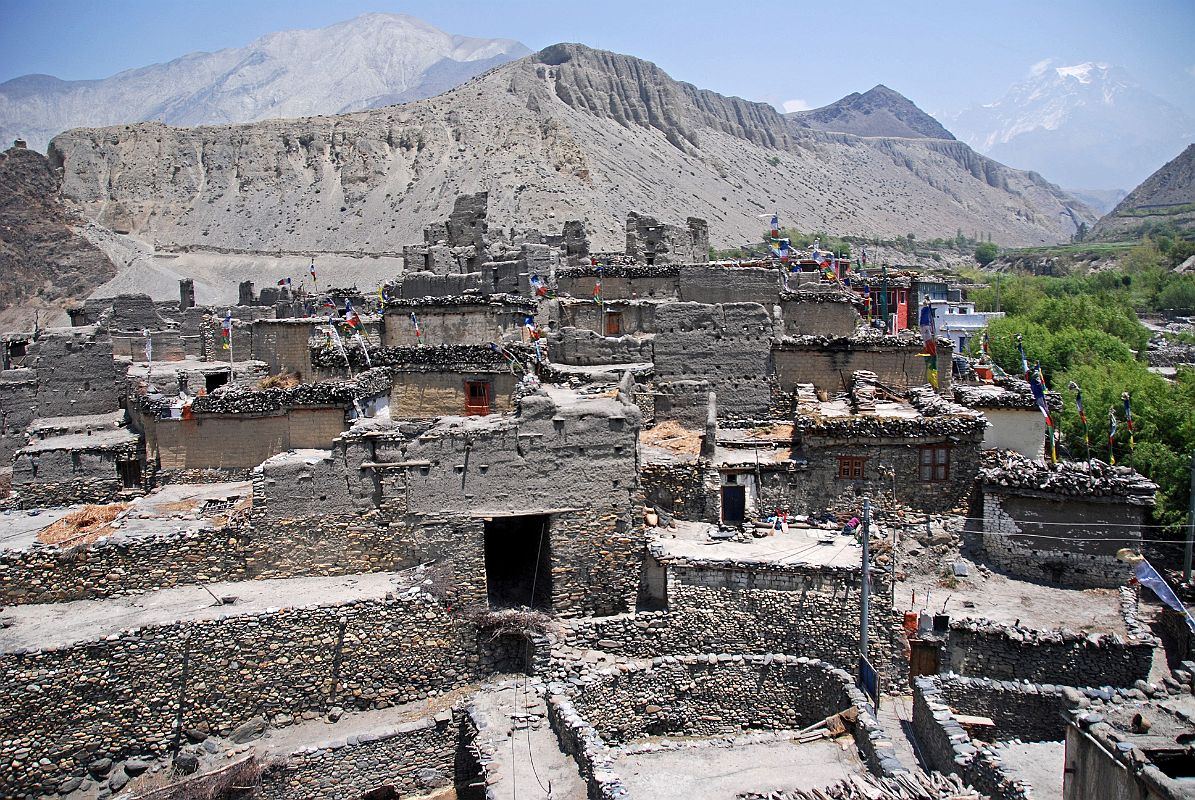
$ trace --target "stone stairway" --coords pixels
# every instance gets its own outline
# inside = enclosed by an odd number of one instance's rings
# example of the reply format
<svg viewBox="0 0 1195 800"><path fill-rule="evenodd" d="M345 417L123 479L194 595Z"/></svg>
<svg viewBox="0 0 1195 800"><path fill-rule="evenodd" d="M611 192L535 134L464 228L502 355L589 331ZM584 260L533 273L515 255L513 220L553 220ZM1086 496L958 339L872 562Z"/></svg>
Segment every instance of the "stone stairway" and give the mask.
<svg viewBox="0 0 1195 800"><path fill-rule="evenodd" d="M470 713L478 729L476 744L483 757L483 771L487 785L487 798L501 800L586 800L586 787L572 758L560 750L557 739L548 722L542 681L520 677L514 680L489 687L475 694Z"/></svg>

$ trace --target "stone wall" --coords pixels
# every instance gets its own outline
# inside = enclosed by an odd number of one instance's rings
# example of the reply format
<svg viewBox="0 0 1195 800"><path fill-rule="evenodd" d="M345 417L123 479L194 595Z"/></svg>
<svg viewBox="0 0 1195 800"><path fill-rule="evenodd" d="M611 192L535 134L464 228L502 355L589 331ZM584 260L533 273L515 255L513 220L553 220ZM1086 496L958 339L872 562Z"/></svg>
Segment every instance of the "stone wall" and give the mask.
<svg viewBox="0 0 1195 800"><path fill-rule="evenodd" d="M764 653L784 649L825 660L837 666L853 669L858 657L861 610L858 569L803 565L766 566L719 562L694 562L660 559L666 571L665 598L668 610L602 620L588 620L569 623L569 644L635 658L649 658L660 653L678 654L708 652ZM882 682L903 682L903 671L893 667L892 621L884 615L873 614L870 626L871 660L881 674ZM887 576L881 571L873 572L872 607L879 608L891 592Z"/></svg>
<svg viewBox="0 0 1195 800"><path fill-rule="evenodd" d="M252 717L260 716L275 725L286 725L304 711L324 711L336 705L351 709L379 708L423 699L432 690L446 690L475 678L479 670L475 629L457 621L425 595L405 595L396 600L365 601L339 606L293 609L131 630L106 639L62 648L0 656L0 763L8 764L0 788L5 795L51 789L70 775L82 775L91 761L109 757L115 762L131 756L160 757L168 752L179 713L183 729L197 727L224 736ZM39 754L43 761L21 758L28 751Z"/></svg>
<svg viewBox="0 0 1195 800"><path fill-rule="evenodd" d="M371 731L367 734L318 745L290 755L285 762L263 772L259 795L266 800L339 800L346 797L361 797L369 790L384 786L392 787L399 796L422 794L469 779L458 764L460 712L445 711L435 716L402 723L389 730Z"/></svg>
<svg viewBox="0 0 1195 800"><path fill-rule="evenodd" d="M705 476L708 465L705 461L646 464L640 469L640 479L646 504L686 520L705 520L707 509L706 501Z"/></svg>
<svg viewBox="0 0 1195 800"><path fill-rule="evenodd" d="M1132 538L1140 542L1145 509L1141 506L1093 497L1089 499L1044 494L1006 493L996 487L986 487L983 496L983 534L976 536L990 563L1011 574L1056 585L1081 588L1122 586L1132 577L1132 567L1116 558L1118 549L1132 546Z"/></svg>
<svg viewBox="0 0 1195 800"><path fill-rule="evenodd" d="M999 761L985 752L982 744L974 743L953 712L934 680L920 676L914 681L913 733L919 745L921 755L931 769L940 772L957 774L992 800L1032 800L1033 796L1028 786L1011 779L1003 773Z"/></svg>
<svg viewBox="0 0 1195 800"><path fill-rule="evenodd" d="M616 300L647 299L672 300L680 297L680 267L676 265L657 265L653 266L609 266L601 268L601 296L605 301ZM598 276L598 268L587 266L558 272L557 286L560 295L585 299L592 299Z"/></svg>
<svg viewBox="0 0 1195 800"><path fill-rule="evenodd" d="M981 432L971 432L966 434L910 437L905 439L856 437L847 439L806 436L799 453L805 457L808 466L795 473L784 473L779 477L788 479L787 492L790 512L802 514L827 510L860 512L862 496L869 495L882 501L892 498L894 485L892 476L883 474L885 470L894 470L896 497L901 505L933 513L966 508L979 467ZM920 480L920 446L945 445L951 447L948 479L940 482ZM839 457L866 458L863 480L843 479L839 477Z"/></svg>
<svg viewBox="0 0 1195 800"><path fill-rule="evenodd" d="M753 729L776 730L799 729L853 706L858 715L853 734L861 756L874 773L888 775L907 770L895 756L891 743L879 727L849 674L817 659L776 654L742 655L724 653L657 657L649 664L607 670L580 679L570 698L576 714L595 729L604 742L618 744L657 735L710 737Z"/></svg>
<svg viewBox="0 0 1195 800"><path fill-rule="evenodd" d="M1038 683L1071 686L1089 684L1096 675L1102 684L1117 687L1133 686L1137 680L1148 680L1155 641L1133 637L1127 640L1116 634L1084 634L1066 630L1045 632L966 620L952 620L946 646L941 659L941 671L1004 680L1026 680Z"/></svg>

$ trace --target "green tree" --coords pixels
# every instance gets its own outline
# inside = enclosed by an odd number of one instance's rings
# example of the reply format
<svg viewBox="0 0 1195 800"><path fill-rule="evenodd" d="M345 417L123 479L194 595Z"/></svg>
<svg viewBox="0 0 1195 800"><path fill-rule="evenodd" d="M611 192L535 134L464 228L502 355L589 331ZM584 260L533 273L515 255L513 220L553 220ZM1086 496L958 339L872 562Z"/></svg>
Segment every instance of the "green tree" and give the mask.
<svg viewBox="0 0 1195 800"><path fill-rule="evenodd" d="M998 255L998 246L989 242L985 242L977 245L974 252L974 256L977 262L982 266L986 266L996 259Z"/></svg>

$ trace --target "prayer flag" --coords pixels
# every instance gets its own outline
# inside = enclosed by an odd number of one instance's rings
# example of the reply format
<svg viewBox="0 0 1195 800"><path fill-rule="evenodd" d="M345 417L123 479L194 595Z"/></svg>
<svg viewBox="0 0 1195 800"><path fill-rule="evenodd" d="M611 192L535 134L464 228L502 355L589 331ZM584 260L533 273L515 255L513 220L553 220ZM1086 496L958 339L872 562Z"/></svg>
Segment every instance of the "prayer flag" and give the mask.
<svg viewBox="0 0 1195 800"><path fill-rule="evenodd" d="M224 350L230 350L232 337L232 324L231 309L226 311L226 315L222 322L222 346Z"/></svg>
<svg viewBox="0 0 1195 800"><path fill-rule="evenodd" d="M361 323L359 316L353 307L350 300L346 298L345 315L345 321L349 328L356 330L360 329Z"/></svg>
<svg viewBox="0 0 1195 800"><path fill-rule="evenodd" d="M422 334L422 330L415 312L411 312L410 316L417 342L417 346L422 344L421 338Z"/></svg>
<svg viewBox="0 0 1195 800"><path fill-rule="evenodd" d="M317 281L317 275L314 260L312 258L309 269L312 280L315 282Z"/></svg>
<svg viewBox="0 0 1195 800"><path fill-rule="evenodd" d="M1115 465L1114 446L1115 440L1117 433L1117 420L1115 416L1114 409L1109 408L1110 427L1109 438L1109 465Z"/></svg>
<svg viewBox="0 0 1195 800"><path fill-rule="evenodd" d="M1134 431L1131 407L1131 400L1129 392L1124 392L1122 395L1123 406L1126 425L1129 435L1129 443L1131 451L1135 448Z"/></svg>

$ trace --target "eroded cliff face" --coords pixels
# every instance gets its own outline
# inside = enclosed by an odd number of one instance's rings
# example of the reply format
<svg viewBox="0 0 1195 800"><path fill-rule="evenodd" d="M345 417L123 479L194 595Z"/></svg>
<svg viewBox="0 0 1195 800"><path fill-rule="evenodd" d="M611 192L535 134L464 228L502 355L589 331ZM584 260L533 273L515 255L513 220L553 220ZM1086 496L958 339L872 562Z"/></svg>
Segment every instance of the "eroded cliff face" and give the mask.
<svg viewBox="0 0 1195 800"><path fill-rule="evenodd" d="M977 229L1008 245L1067 239L1079 220L1094 221L1090 211L1034 175L1002 167L955 141L872 139L806 130L766 105L722 96L672 80L652 63L574 45L558 45L487 73L441 96L405 105L343 115L183 129L153 123L66 132L51 143L49 159L64 170L63 192L88 218L167 248L182 246L264 251L315 250L387 253L420 238L424 224L446 217L458 192L489 191L493 222L557 231L566 219L585 219L596 249L621 249L624 214L635 209L672 222L692 215L708 218L714 245L758 239L762 215L778 211L784 222L808 230L930 237Z"/></svg>
<svg viewBox="0 0 1195 800"><path fill-rule="evenodd" d="M72 218L63 207L59 195L59 181L44 156L31 150L15 147L0 154L0 330L27 329L33 328L33 311L40 311L42 324L61 322L66 317L61 311L70 300L82 300L94 289L116 273L116 267L106 256L72 229Z"/></svg>

